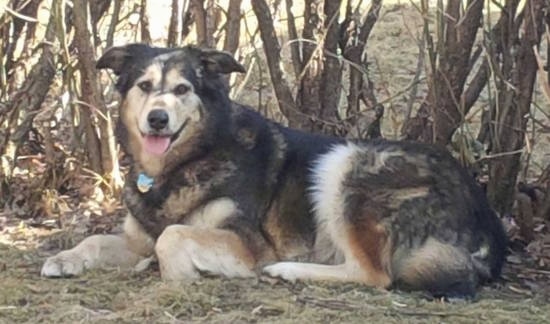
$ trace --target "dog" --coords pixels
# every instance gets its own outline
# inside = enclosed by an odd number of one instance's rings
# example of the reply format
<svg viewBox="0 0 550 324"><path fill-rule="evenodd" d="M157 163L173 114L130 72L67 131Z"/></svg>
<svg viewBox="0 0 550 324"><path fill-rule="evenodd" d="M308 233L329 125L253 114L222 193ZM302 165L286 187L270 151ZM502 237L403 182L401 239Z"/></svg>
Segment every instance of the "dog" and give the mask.
<svg viewBox="0 0 550 324"><path fill-rule="evenodd" d="M190 46L163 49L138 43L109 48L97 62L97 69L110 69L117 77L116 88L121 96L117 136L122 148L132 161L123 192L123 199L128 211L122 235L92 235L74 247L47 259L41 270L43 277L76 276L86 269L106 267L144 268L153 256L158 260L162 279L181 281L199 279L204 273L229 277L255 277L261 273L286 280L320 280L362 283L369 286L427 291L435 296L474 296L479 285L499 277L507 249L507 239L500 220L490 207L484 194L466 170L443 148L419 143L383 140L359 141L306 133L269 121L253 110L230 100L224 74L246 71L229 53Z"/></svg>

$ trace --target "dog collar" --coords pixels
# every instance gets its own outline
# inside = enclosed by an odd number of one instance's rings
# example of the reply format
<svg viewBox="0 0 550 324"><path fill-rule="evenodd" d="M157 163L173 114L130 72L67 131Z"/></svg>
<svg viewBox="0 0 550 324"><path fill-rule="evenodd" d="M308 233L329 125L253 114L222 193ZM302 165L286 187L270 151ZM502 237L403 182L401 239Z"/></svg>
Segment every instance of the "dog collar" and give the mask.
<svg viewBox="0 0 550 324"><path fill-rule="evenodd" d="M137 184L138 190L142 193L148 192L153 185L154 183L154 179L148 176L144 173L140 173L137 180Z"/></svg>

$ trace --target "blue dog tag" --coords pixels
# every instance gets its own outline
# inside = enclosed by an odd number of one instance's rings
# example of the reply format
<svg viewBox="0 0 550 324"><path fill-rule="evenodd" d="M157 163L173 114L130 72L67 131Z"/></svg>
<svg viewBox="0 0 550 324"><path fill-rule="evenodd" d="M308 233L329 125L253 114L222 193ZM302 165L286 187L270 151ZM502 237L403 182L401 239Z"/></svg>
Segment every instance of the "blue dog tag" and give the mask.
<svg viewBox="0 0 550 324"><path fill-rule="evenodd" d="M150 189L153 185L154 181L154 179L150 177L143 173L140 173L137 180L137 186L139 191L143 193L144 193L150 190Z"/></svg>

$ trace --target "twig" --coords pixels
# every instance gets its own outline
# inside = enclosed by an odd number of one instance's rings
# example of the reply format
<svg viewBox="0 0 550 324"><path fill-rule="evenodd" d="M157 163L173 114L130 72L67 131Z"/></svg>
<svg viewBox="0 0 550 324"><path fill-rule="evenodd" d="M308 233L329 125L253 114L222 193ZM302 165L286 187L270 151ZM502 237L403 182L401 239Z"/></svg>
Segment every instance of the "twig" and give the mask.
<svg viewBox="0 0 550 324"><path fill-rule="evenodd" d="M34 23L38 22L39 21L35 18L24 15L18 12L7 6L4 6L4 8L7 12L16 17L23 20Z"/></svg>
<svg viewBox="0 0 550 324"><path fill-rule="evenodd" d="M485 160L494 159L506 156L514 155L523 153L524 151L524 149L518 149L518 150L506 152L498 153L493 154L482 157L476 161L479 162Z"/></svg>
<svg viewBox="0 0 550 324"><path fill-rule="evenodd" d="M9 305L7 306L0 306L0 311L7 310L12 310L17 309L17 306Z"/></svg>
<svg viewBox="0 0 550 324"><path fill-rule="evenodd" d="M469 314L453 312L430 311L415 311L400 309L393 309L390 311L394 311L400 314L412 316L427 316L448 317L453 316L460 317L469 317Z"/></svg>
<svg viewBox="0 0 550 324"><path fill-rule="evenodd" d="M539 84L542 91L542 92L548 101L550 102L550 79L549 81L545 72L544 64L538 52L537 47L538 46L533 46L532 50L535 56L537 62L539 73L538 72L539 80Z"/></svg>
<svg viewBox="0 0 550 324"><path fill-rule="evenodd" d="M550 271L546 270L536 269L524 268L523 271L534 273L545 275L549 275L550 277Z"/></svg>
<svg viewBox="0 0 550 324"><path fill-rule="evenodd" d="M464 313L435 311L413 310L368 304L361 304L351 303L335 299L327 299L315 298L308 296L297 296L296 301L306 304L334 310L349 310L347 311L358 310L374 309L398 313L399 314L411 316L427 316L448 317L452 316L461 317L468 317L471 315Z"/></svg>
<svg viewBox="0 0 550 324"><path fill-rule="evenodd" d="M73 102L75 104L81 105L88 108L94 113L95 113L106 121L109 117L105 115L102 111L95 106L84 101L75 99Z"/></svg>
<svg viewBox="0 0 550 324"><path fill-rule="evenodd" d="M407 124L407 122L411 116L413 107L418 90L418 85L422 71L423 71L424 67L425 52L424 47L424 35L422 34L417 44L419 52L415 74L412 81L412 85L409 92L409 99L407 103L405 121L404 119L403 125Z"/></svg>
<svg viewBox="0 0 550 324"><path fill-rule="evenodd" d="M171 314L167 311L165 311L164 314L165 315L171 320L175 323L184 323L184 322L178 319L173 315Z"/></svg>
<svg viewBox="0 0 550 324"><path fill-rule="evenodd" d="M360 305L334 299L327 299L315 298L308 296L297 296L295 301L302 303L317 306L334 310L355 310L360 309L365 307ZM384 310L388 308L383 306L379 307Z"/></svg>

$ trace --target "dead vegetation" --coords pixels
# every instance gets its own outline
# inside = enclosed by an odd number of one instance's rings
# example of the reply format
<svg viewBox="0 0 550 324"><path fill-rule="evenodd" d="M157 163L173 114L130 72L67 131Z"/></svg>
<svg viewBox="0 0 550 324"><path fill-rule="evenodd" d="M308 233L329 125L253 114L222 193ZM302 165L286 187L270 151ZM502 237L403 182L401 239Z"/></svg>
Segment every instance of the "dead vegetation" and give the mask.
<svg viewBox="0 0 550 324"><path fill-rule="evenodd" d="M163 283L155 266L141 273L121 272L116 269L89 272L78 278L46 279L38 276L45 257L63 249L71 248L87 234L90 229L103 230L98 226L98 217L93 215L87 218L83 217L68 230L62 231L45 228L43 223L38 224L0 217L0 323L64 323L87 322L114 323L191 323L196 322L217 323L250 322L273 323L323 323L337 321L351 323L379 322L384 323L478 323L549 323L550 271L543 270L532 256L537 254L513 254L505 268L503 280L481 289L475 301L449 303L438 300L430 300L423 294L379 290L355 284L287 283L263 277L256 279L235 279L205 278L193 283Z"/></svg>
<svg viewBox="0 0 550 324"><path fill-rule="evenodd" d="M46 238L43 230L7 226L3 228L4 238L9 237L11 242L19 242L16 246L0 243L0 323L73 323L77 322L132 323L140 322L175 323L205 322L210 323L256 322L269 323L323 323L337 321L351 323L379 322L384 323L473 323L482 321L488 323L548 323L550 286L537 286L527 279L533 276L522 266L519 278L508 277L509 281L482 288L476 302L463 302L447 303L437 300L431 301L421 294L383 291L353 284L319 284L303 283L289 284L265 278L254 280L231 280L215 278L205 278L193 283L165 283L160 281L158 270L153 269L140 273L126 273L115 270L90 272L79 278L65 279L45 279L39 277L39 270L46 252L42 249L21 249L33 242L47 242L60 248L71 246L74 240L67 240L67 232L55 238ZM540 272L537 282L544 283L550 279L550 272ZM506 277L510 273L519 274L508 267Z"/></svg>

